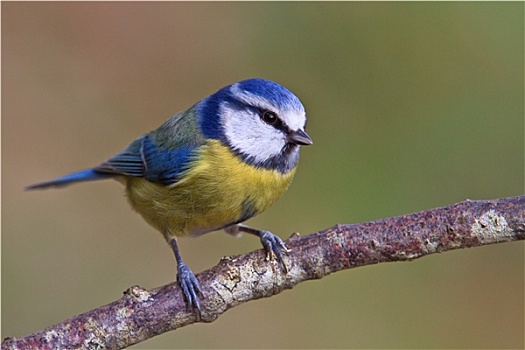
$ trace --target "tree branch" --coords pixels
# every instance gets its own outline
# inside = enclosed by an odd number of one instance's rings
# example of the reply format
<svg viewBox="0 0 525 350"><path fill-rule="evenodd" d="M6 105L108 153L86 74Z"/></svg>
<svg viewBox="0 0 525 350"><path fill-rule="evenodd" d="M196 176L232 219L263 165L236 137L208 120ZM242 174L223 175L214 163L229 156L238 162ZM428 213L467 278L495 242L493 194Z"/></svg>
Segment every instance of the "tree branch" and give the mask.
<svg viewBox="0 0 525 350"><path fill-rule="evenodd" d="M212 322L227 310L248 301L277 294L304 281L321 278L329 274L340 270L384 262L412 260L430 254L451 250L525 239L525 196L493 200L475 201L468 200L449 206L407 215L359 224L340 225L302 237L294 233L286 243L292 251L284 258L289 270L286 275L276 261L265 261L265 251L259 250L240 256L223 258L217 266L201 273L197 277L203 290L201 317L187 308L179 287L173 283L148 291L138 286L134 286L127 290L122 298L112 303L87 312L40 331L21 338L8 338L3 341L1 349L90 349L97 348L120 349L143 341L159 334L198 322Z"/></svg>

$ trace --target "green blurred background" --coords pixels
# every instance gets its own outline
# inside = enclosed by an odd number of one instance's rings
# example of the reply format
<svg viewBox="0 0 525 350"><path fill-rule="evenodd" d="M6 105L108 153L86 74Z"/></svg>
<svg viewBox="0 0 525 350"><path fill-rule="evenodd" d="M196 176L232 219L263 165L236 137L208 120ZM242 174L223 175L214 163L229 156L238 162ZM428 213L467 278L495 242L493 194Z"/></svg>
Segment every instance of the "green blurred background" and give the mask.
<svg viewBox="0 0 525 350"><path fill-rule="evenodd" d="M309 116L307 129L315 144L303 149L298 173L288 193L267 212L248 223L288 237L294 230L306 234L340 223L356 223L447 205L465 199L485 199L521 195L524 188L524 3L22 3L2 2L2 337L27 334L119 298L124 290L135 283L149 289L175 280L175 261L163 238L128 207L120 184L111 181L78 185L63 190L24 192L24 186L97 164L120 150L139 135L160 125L165 119L225 85L249 77L263 77L284 84L301 98ZM229 311L212 324L197 324L151 339L136 348L524 348L524 244L515 242L430 256L410 263L384 264L340 272L318 281L304 283L275 297L246 304ZM261 246L252 236L237 240L222 233L213 233L200 238L181 240L182 255L193 271L200 272L216 264L222 256L245 253Z"/></svg>

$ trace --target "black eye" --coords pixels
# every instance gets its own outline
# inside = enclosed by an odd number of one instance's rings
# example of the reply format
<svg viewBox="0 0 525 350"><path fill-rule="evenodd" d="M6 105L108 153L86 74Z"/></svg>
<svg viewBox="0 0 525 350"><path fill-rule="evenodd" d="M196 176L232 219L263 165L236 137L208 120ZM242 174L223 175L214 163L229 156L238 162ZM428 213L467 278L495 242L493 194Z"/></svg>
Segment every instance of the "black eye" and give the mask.
<svg viewBox="0 0 525 350"><path fill-rule="evenodd" d="M270 125L277 125L279 121L279 119L276 114L270 111L263 111L261 117L265 123L266 123Z"/></svg>

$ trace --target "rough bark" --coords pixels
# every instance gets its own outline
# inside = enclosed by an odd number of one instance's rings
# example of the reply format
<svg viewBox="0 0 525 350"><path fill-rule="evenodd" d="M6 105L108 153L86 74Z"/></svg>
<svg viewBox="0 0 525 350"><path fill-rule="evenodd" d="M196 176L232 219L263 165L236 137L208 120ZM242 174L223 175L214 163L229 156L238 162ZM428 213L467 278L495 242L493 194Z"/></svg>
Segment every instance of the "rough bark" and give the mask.
<svg viewBox="0 0 525 350"><path fill-rule="evenodd" d="M197 276L203 291L201 299L202 315L187 308L179 287L173 283L148 291L138 286L130 287L119 300L77 316L45 329L21 338L6 338L2 344L2 349L120 349L143 341L159 334L198 322L212 322L227 310L248 301L277 294L304 281L321 278L331 273L350 268L385 262L412 260L430 254L452 250L525 239L525 196L501 199L477 201L468 200L449 206L396 217L358 224L340 225L302 237L294 234L286 242L291 251L284 258L289 271L286 275L278 262L265 260L265 251L259 250L240 256L223 258L219 264Z"/></svg>

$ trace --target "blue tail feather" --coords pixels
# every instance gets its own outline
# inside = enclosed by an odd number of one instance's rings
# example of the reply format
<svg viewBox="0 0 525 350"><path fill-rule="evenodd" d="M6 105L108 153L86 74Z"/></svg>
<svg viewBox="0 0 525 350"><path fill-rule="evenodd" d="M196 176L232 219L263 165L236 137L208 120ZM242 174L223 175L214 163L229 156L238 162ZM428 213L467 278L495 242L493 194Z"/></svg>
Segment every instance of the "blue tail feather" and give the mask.
<svg viewBox="0 0 525 350"><path fill-rule="evenodd" d="M116 174L98 172L92 169L84 170L69 174L62 177L58 178L45 182L39 183L26 187L26 190L40 189L44 189L54 187L62 187L76 182L91 181L100 180L110 178L116 176Z"/></svg>

